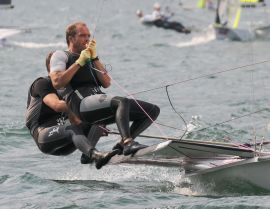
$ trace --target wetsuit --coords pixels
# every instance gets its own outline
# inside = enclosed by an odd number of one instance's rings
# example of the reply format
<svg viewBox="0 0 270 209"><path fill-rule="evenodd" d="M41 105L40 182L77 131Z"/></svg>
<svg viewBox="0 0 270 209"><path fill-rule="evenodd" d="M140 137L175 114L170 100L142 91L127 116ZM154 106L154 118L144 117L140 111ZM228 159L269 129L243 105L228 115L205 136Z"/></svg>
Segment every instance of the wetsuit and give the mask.
<svg viewBox="0 0 270 209"><path fill-rule="evenodd" d="M142 101L137 101L140 105L148 114L152 119L151 121L137 104L132 100L127 98L107 95L100 90L101 83L99 81L96 74L97 73L92 67L93 63L85 65L78 70L64 90L60 92L70 106L73 112L83 120L92 124L96 124L100 123L107 124L116 123L123 139L128 138L134 138L151 125L152 121L156 119L159 114L159 107L153 104ZM65 51L56 51L53 55L50 62L51 72L68 69L79 57L79 55ZM133 121L132 125L129 128L129 121Z"/></svg>
<svg viewBox="0 0 270 209"><path fill-rule="evenodd" d="M160 27L166 29L170 29L174 30L178 32L185 33L190 33L190 30L186 29L180 22L164 20L160 19L158 19L153 22L153 23L156 27Z"/></svg>
<svg viewBox="0 0 270 209"><path fill-rule="evenodd" d="M51 81L48 76L43 78L39 78L34 81L30 87L28 94L27 108L26 117L26 124L38 147L43 153L54 155L67 155L73 152L78 148L80 150L86 155L88 156L91 150L95 147L96 141L91 142L84 136L89 132L90 126L81 124L79 125L69 125L64 122L67 118L64 113L57 112L50 108L43 102L43 98L47 95L53 93L57 95L56 91L53 87Z"/></svg>

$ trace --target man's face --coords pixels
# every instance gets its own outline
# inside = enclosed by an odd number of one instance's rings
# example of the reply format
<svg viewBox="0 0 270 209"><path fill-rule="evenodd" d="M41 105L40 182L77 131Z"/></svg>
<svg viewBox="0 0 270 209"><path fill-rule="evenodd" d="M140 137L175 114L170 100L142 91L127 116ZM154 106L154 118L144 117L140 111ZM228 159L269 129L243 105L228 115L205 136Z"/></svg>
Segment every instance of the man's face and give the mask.
<svg viewBox="0 0 270 209"><path fill-rule="evenodd" d="M77 32L75 36L74 37L73 36L71 41L73 45L73 47L77 53L79 53L87 47L85 46L89 43L90 35L89 29L85 26L77 26Z"/></svg>

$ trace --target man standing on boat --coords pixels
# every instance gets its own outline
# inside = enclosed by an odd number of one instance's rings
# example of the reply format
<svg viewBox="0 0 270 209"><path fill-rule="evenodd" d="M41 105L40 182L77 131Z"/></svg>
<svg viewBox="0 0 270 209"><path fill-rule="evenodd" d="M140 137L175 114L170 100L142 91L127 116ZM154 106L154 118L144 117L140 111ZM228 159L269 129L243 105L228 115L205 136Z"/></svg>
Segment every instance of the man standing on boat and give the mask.
<svg viewBox="0 0 270 209"><path fill-rule="evenodd" d="M66 101L73 112L84 122L92 124L107 124L116 123L121 136L121 141L115 145L113 149L117 149L121 153L128 155L136 153L139 150L147 146L140 144L133 139L152 124L159 114L159 108L155 105L141 101L137 101L138 105L134 100L122 97L108 95L102 92L100 87L109 88L111 80L99 58L96 51L96 40L90 40L90 32L86 24L82 22L77 22L68 26L66 30L66 39L68 47L68 51L56 51L53 55L51 61L51 71L50 75L53 86L57 89L63 90L61 94ZM134 122L129 126L130 121Z"/></svg>

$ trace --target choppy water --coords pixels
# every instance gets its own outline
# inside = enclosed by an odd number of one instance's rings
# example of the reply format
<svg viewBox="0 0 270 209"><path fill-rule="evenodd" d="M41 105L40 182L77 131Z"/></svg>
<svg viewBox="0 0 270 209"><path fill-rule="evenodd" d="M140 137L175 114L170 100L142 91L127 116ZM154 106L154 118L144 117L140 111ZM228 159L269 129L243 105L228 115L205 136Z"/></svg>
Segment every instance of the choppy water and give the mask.
<svg viewBox="0 0 270 209"><path fill-rule="evenodd" d="M40 1L30 0L13 0L14 10L0 10L0 24L4 29L11 25L21 32L13 36L7 37L6 46L0 48L0 108L0 208L197 208L270 208L269 193L246 183L239 183L237 188L234 184L222 185L213 191L210 184L206 188L190 185L189 181L181 178L180 169L132 165L107 166L98 171L93 167L79 164L80 153L76 152L68 157L59 157L44 155L39 151L24 125L24 116L28 86L35 78L46 74L44 62L46 54L51 50L66 48L64 29L68 23L79 20L87 22L92 29L97 21L95 37L98 44L98 52L103 61L112 65L111 76L129 92L138 92L198 77L202 78L169 87L170 97L177 111L181 113L191 129L196 130L206 127L211 127L203 131L189 133L190 138L205 140L213 139L218 141L249 142L256 133L257 139L269 138L268 126L270 115L269 62L224 73L212 75L213 73L269 59L269 40L257 40L246 42L216 41L205 30L214 16L213 12L194 9L184 9L178 5L179 1L160 0L162 5L170 5L175 14L175 18L193 30L192 35L185 35L170 31L142 26L135 16L136 9L142 9L146 12L151 10L154 1L134 0L65 1L55 0ZM182 129L183 123L170 107L164 87L159 89L135 95L136 97L158 104L162 111L158 122ZM267 22L268 8L256 10L248 10L242 24L251 28ZM101 140L99 145L101 149L110 149L117 139L114 135ZM162 132L170 136L180 136L183 131L171 129L161 126ZM213 125L266 108L269 108L264 111L216 126ZM108 92L119 95L126 94L114 84ZM159 130L152 126L146 133L160 136ZM182 1L188 5L195 5L195 1ZM154 140L139 140L150 144Z"/></svg>

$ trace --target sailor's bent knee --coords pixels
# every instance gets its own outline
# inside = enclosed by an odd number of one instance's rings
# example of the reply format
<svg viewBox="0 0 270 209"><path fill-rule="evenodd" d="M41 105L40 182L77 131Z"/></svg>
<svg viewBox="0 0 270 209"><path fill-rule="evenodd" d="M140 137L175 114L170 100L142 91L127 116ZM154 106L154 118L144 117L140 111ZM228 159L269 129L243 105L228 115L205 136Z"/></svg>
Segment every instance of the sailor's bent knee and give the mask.
<svg viewBox="0 0 270 209"><path fill-rule="evenodd" d="M129 99L124 97L122 98L121 99L120 104L126 106L130 104L129 101Z"/></svg>
<svg viewBox="0 0 270 209"><path fill-rule="evenodd" d="M117 97L119 96L115 97L112 99L112 104L111 102L112 106L118 105L116 106L129 106L130 102L128 98L122 97Z"/></svg>
<svg viewBox="0 0 270 209"><path fill-rule="evenodd" d="M155 120L156 120L158 116L160 113L160 109L157 105L153 105L153 108L150 113L152 119Z"/></svg>

